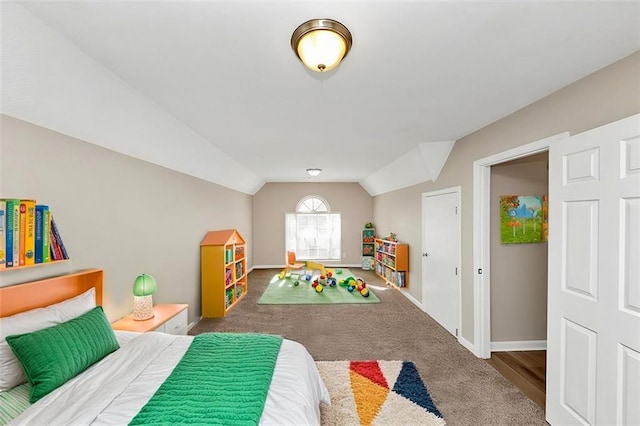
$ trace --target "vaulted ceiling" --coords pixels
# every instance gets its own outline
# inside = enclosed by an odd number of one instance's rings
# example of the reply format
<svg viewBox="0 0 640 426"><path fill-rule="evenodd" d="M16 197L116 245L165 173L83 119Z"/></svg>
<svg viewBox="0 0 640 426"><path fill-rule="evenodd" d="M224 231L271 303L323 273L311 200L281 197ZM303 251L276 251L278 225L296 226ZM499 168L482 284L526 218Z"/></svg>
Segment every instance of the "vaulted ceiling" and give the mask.
<svg viewBox="0 0 640 426"><path fill-rule="evenodd" d="M374 1L261 1L51 1L3 2L2 112L131 155L252 194L266 182L306 182L306 167L322 167L323 173L312 180L320 182L358 182L373 195L437 178L455 141L609 64L640 49L640 2L594 2ZM322 75L305 69L289 46L294 28L310 18L334 18L348 27L354 38L352 51L338 68ZM51 88L32 88L45 80L47 85L63 84L67 89L54 94ZM127 109L136 123L123 124L117 107ZM128 130L106 136L98 128L113 129L117 126ZM126 98L105 86L107 80L127 93ZM168 122L182 133L158 132ZM48 93L46 103L34 98ZM123 143L133 131L132 142ZM235 173L243 179L227 177Z"/></svg>

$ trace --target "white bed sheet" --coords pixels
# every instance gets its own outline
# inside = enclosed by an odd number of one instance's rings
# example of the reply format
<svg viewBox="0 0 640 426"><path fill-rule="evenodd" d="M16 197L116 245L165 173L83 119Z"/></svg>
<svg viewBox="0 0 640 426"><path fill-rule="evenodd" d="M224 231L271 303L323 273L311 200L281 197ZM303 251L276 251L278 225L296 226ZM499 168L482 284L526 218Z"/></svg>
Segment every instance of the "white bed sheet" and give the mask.
<svg viewBox="0 0 640 426"><path fill-rule="evenodd" d="M121 348L30 407L11 423L18 425L49 424L100 425L118 425L127 424L147 402L181 359L192 341L193 336L178 336L161 333L139 333L116 332ZM296 342L284 338L277 360L271 385L268 392L260 425L316 425L320 423L320 402L330 403L330 397L312 358L304 346Z"/></svg>

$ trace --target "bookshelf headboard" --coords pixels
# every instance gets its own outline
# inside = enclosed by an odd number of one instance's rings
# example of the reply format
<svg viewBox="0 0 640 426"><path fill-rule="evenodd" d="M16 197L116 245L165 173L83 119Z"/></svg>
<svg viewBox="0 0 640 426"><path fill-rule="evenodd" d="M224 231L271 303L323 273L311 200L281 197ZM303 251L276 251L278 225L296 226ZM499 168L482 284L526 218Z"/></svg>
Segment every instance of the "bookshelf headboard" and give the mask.
<svg viewBox="0 0 640 426"><path fill-rule="evenodd" d="M102 305L103 269L88 269L74 273L0 288L0 317L10 316L25 311L50 305L76 296L94 287L96 294L96 305Z"/></svg>

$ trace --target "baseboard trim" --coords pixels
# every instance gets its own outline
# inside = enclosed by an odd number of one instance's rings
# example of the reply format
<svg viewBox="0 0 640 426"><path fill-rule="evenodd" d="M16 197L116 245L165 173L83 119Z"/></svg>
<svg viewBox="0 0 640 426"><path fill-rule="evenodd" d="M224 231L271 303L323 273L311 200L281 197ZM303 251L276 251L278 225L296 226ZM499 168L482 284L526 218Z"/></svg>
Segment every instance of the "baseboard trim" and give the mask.
<svg viewBox="0 0 640 426"><path fill-rule="evenodd" d="M460 335L458 338L458 342L464 347L471 352L474 356L479 357L479 356L476 351L477 349L475 345Z"/></svg>
<svg viewBox="0 0 640 426"><path fill-rule="evenodd" d="M547 340L533 340L531 341L503 341L491 342L490 346L492 352L513 351L545 350L547 349Z"/></svg>
<svg viewBox="0 0 640 426"><path fill-rule="evenodd" d="M421 302L420 302L411 295L408 291L400 289L398 289L400 292L402 294L410 301L415 305L422 311L424 312L423 306Z"/></svg>

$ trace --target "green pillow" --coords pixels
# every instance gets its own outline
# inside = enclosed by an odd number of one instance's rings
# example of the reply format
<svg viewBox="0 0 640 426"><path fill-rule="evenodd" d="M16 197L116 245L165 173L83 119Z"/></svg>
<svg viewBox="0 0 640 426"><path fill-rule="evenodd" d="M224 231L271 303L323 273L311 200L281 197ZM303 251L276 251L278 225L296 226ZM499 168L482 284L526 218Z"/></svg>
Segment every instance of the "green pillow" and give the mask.
<svg viewBox="0 0 640 426"><path fill-rule="evenodd" d="M30 403L35 402L120 347L115 335L100 305L84 314L68 321L51 327L28 333L6 337L7 342L22 365L29 381L32 386L30 394Z"/></svg>

